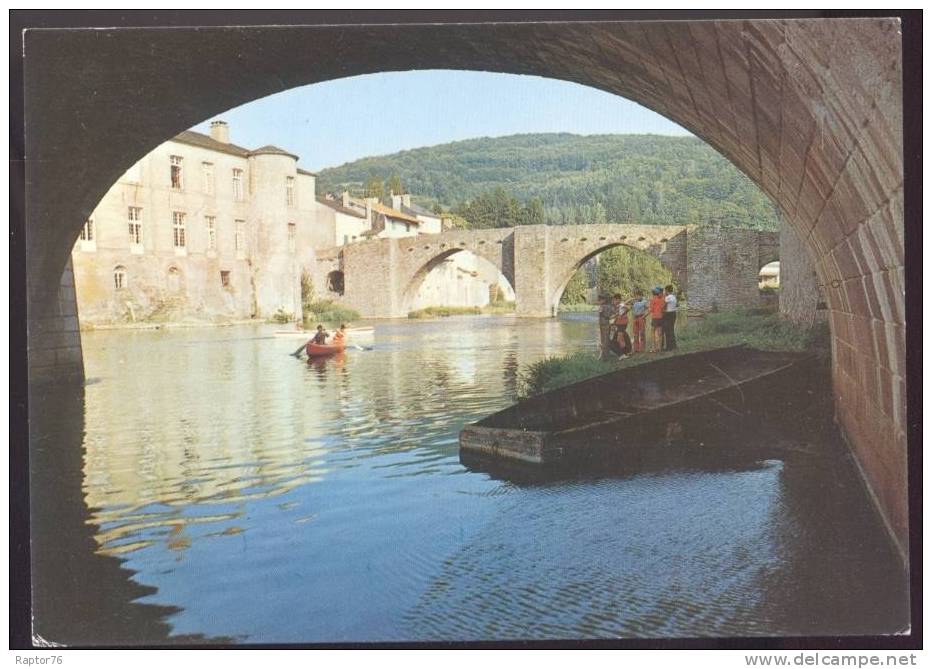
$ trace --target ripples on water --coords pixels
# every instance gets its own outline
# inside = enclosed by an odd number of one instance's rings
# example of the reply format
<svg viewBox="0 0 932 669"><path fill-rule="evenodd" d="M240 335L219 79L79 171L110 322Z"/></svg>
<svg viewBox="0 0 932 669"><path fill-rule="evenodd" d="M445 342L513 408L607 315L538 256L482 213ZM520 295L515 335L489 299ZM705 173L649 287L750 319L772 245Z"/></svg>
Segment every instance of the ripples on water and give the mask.
<svg viewBox="0 0 932 669"><path fill-rule="evenodd" d="M590 323L480 318L378 323L374 339L358 341L374 348L307 364L288 356L297 340L270 338L271 326L149 332L97 332L84 335L86 372L97 381L86 388L85 493L101 554L119 555L140 583L158 588L146 601L181 608L168 619L174 634L230 637L247 642L769 635L891 631L902 612L901 599L877 606L877 590L886 587L885 567L843 529L848 527L841 493L814 493L824 480L775 460L701 471L684 469L520 484L469 471L458 462L457 434L462 425L512 403L521 366L547 355L595 347ZM839 516L821 516L809 503L836 510ZM822 588L818 604L805 589Z"/></svg>

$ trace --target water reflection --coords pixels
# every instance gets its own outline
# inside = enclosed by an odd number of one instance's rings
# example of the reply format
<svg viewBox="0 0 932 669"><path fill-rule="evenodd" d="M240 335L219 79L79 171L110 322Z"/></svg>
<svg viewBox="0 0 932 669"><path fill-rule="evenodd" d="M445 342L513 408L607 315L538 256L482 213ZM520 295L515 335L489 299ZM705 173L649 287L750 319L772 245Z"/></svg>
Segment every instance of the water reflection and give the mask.
<svg viewBox="0 0 932 669"><path fill-rule="evenodd" d="M845 482L826 505L825 481L848 478L778 459L695 464L686 468L578 473L554 480L492 475L464 468L458 460L457 435L461 425L512 403L520 368L547 355L573 350L596 350L592 323L455 317L437 322L378 322L372 349L299 363L289 355L296 343L267 336L273 328L88 333L84 339L87 374L100 380L85 389L83 491L97 556L118 557L147 593L138 601L159 605L172 636L201 635L255 642L505 638L671 636L890 631L902 621L903 590L876 527L851 508L860 493ZM820 584L832 606L815 605L800 589ZM64 413L57 428L66 433L79 422ZM846 578L877 584L855 591ZM886 586L886 604L867 603Z"/></svg>

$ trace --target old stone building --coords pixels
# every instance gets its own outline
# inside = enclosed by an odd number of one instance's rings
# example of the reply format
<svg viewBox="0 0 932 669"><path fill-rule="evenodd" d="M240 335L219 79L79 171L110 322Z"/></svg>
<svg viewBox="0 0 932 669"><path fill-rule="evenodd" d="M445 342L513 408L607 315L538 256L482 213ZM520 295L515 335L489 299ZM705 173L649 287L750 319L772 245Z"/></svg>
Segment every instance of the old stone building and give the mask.
<svg viewBox="0 0 932 669"><path fill-rule="evenodd" d="M322 245L320 222L322 209L315 199L315 175L298 167L298 157L273 145L250 150L232 143L226 122L213 121L210 136L187 130L145 155L113 185L88 218L72 253L81 322L85 324L123 323L136 321L203 320L208 321L270 316L279 311L301 314L301 273L314 265L314 248Z"/></svg>

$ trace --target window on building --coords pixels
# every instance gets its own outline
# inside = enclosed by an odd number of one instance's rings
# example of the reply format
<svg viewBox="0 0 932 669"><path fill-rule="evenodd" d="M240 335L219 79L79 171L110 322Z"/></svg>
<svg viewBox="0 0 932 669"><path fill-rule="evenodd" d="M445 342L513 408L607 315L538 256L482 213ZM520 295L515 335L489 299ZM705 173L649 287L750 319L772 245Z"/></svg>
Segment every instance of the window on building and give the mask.
<svg viewBox="0 0 932 669"><path fill-rule="evenodd" d="M230 271L226 270L221 270L220 273L221 282L221 286L225 288L229 288L231 284L230 279Z"/></svg>
<svg viewBox="0 0 932 669"><path fill-rule="evenodd" d="M170 293L177 293L181 292L182 286L182 276L180 270L176 267L173 266L169 268L167 278L167 286Z"/></svg>
<svg viewBox="0 0 932 669"><path fill-rule="evenodd" d="M286 177L286 206L295 206L295 181L294 177Z"/></svg>
<svg viewBox="0 0 932 669"><path fill-rule="evenodd" d="M214 195L215 191L214 180L214 167L213 163L207 162L202 162L203 190L204 194L210 195Z"/></svg>
<svg viewBox="0 0 932 669"><path fill-rule="evenodd" d="M80 234L80 240L84 242L95 241L95 231L93 218L87 218L85 221Z"/></svg>
<svg viewBox="0 0 932 669"><path fill-rule="evenodd" d="M233 176L232 178L233 188L233 198L237 201L243 201L244 197L243 182L243 170L241 169L234 168L232 172Z"/></svg>
<svg viewBox="0 0 932 669"><path fill-rule="evenodd" d="M245 221L241 220L234 220L234 248L238 258L244 258L246 249L245 246Z"/></svg>
<svg viewBox="0 0 932 669"><path fill-rule="evenodd" d="M128 228L130 244L134 246L143 245L141 213L142 209L138 207L128 207Z"/></svg>
<svg viewBox="0 0 932 669"><path fill-rule="evenodd" d="M287 235L289 251L293 253L296 249L296 223L290 222L287 229Z"/></svg>
<svg viewBox="0 0 932 669"><path fill-rule="evenodd" d="M183 189L183 173L182 175L183 157L173 155L170 156L171 174L171 187L174 189L179 190Z"/></svg>
<svg viewBox="0 0 932 669"><path fill-rule="evenodd" d="M115 289L119 290L125 288L127 284L126 271L125 267L121 266L115 266L113 273L114 283Z"/></svg>
<svg viewBox="0 0 932 669"><path fill-rule="evenodd" d="M349 235L344 235L343 238L343 244L345 245L349 243Z"/></svg>
<svg viewBox="0 0 932 669"><path fill-rule="evenodd" d="M207 251L214 251L216 248L216 216L204 216L207 238Z"/></svg>
<svg viewBox="0 0 932 669"><path fill-rule="evenodd" d="M185 213L176 211L172 213L173 219L173 244L175 248L186 248L185 220Z"/></svg>

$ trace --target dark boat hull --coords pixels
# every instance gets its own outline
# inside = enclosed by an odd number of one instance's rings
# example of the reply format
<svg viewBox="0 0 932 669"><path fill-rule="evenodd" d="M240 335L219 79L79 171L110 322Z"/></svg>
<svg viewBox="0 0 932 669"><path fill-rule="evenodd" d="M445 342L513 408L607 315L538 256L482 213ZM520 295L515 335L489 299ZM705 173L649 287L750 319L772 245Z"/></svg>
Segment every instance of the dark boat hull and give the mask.
<svg viewBox="0 0 932 669"><path fill-rule="evenodd" d="M653 451L692 435L718 430L732 431L748 424L748 418L760 414L762 406L783 414L797 400L813 357L807 354L759 351L741 346L672 357L607 374L531 398L467 426L460 433L461 455L542 465L604 457L638 461L649 444Z"/></svg>

